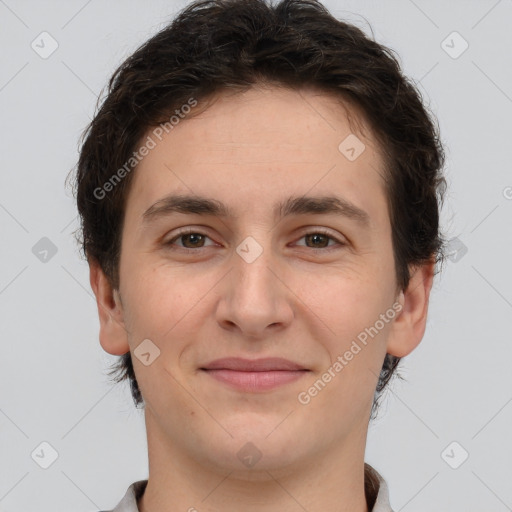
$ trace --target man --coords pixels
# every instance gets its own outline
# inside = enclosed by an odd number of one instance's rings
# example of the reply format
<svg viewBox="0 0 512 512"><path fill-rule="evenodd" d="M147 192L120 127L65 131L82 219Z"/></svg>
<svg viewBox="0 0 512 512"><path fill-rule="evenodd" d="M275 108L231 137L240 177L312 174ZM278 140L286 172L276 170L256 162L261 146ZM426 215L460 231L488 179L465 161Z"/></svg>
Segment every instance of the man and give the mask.
<svg viewBox="0 0 512 512"><path fill-rule="evenodd" d="M438 227L444 180L441 172L444 156L435 125L389 51L364 35L358 28L334 19L322 5L312 0L285 0L273 6L261 0L222 0L191 3L170 25L148 41L119 68L110 81L108 95L87 130L77 169L77 202L82 221L84 250L90 264L90 281L98 303L101 345L109 353L119 355L119 379L129 378L135 405L143 404L148 441L149 478L132 484L114 512L212 511L293 511L390 512L388 488L382 476L364 461L368 423L378 406L378 399L400 361L420 343L424 333L435 266L443 257L443 240Z"/></svg>

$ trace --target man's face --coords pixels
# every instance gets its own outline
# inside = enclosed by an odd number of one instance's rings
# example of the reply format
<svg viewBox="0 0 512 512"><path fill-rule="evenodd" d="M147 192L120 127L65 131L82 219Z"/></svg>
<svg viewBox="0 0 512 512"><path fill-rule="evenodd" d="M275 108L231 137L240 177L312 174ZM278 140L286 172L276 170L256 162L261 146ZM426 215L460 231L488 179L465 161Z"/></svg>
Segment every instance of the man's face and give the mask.
<svg viewBox="0 0 512 512"><path fill-rule="evenodd" d="M397 296L391 230L382 175L384 167L374 139L352 131L343 109L334 98L317 93L274 88L220 96L217 102L197 116L180 121L161 141L152 135L157 144L138 165L127 201L120 262L120 299L122 318L127 333L125 350L135 351L145 339L145 356L133 358L135 373L146 404L147 434L174 453L191 456L205 465L243 470L247 455L261 458L254 468L273 469L332 453L361 452L379 371L394 331ZM219 216L200 209L197 214L172 209L170 196L192 196L198 201L208 200L223 205L230 214ZM291 371L281 364L257 368L266 372L235 371L232 363L211 364L220 358L242 358L251 362L265 358L283 358L302 370ZM340 211L312 210L313 201L287 212L286 205L303 198L333 198L354 206Z"/></svg>

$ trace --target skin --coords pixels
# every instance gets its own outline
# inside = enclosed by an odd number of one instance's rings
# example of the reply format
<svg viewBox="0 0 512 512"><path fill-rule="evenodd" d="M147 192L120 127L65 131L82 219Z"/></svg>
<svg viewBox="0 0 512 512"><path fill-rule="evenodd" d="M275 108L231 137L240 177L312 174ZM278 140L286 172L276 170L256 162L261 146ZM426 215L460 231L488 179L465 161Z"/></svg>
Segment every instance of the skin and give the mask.
<svg viewBox="0 0 512 512"><path fill-rule="evenodd" d="M161 353L148 367L133 356L134 369L144 399L149 459L149 482L139 505L141 512L162 512L171 510L238 511L242 502L244 511L368 511L364 493L364 454L369 418L378 375L386 353L404 358L420 343L424 333L433 274L433 263L414 269L408 290L397 291L389 218L382 175L383 165L377 144L359 112L350 107L351 117L363 131L356 132L347 119L347 109L333 96L313 91L257 86L244 93L219 95L214 103L200 113L183 120L139 163L127 200L120 261L120 288L114 291L97 263L90 261L90 281L98 302L101 346L110 354L132 353L143 340L150 339ZM210 361L230 355L249 358L284 357L309 368L300 379L266 392L243 392L229 388L198 369ZM273 205L291 195L339 195L367 212L370 220L367 228L350 218L329 213L294 215L277 221L272 214ZM220 200L234 211L236 216L224 218L173 213L145 223L143 213L169 193L194 194ZM399 313L306 405L299 403L297 394L310 388L362 332L395 304L402 306ZM338 150L339 143L353 132L367 147L356 160L350 161ZM247 236L253 237L264 252L250 264L235 251ZM258 448L262 458L249 469L236 455L248 441ZM176 238L180 227L206 235L204 239ZM323 227L334 239L307 237Z"/></svg>

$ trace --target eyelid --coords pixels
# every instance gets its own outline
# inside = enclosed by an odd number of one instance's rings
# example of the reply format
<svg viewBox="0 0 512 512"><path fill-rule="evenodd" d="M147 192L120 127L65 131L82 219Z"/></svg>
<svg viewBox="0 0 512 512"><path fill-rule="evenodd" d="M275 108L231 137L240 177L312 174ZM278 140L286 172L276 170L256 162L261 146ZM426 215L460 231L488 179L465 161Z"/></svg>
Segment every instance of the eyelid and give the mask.
<svg viewBox="0 0 512 512"><path fill-rule="evenodd" d="M328 252L332 250L347 246L348 242L345 237L335 234L327 228L311 226L307 226L301 229L301 233L297 240L303 239L306 236L314 234L320 234L325 236L336 242L335 246L330 246L317 248L302 246L315 251ZM179 240L181 236L189 234L197 234L213 240L205 231L203 227L197 228L191 227L187 227L179 230L174 234L170 240L164 242L164 246L173 246L175 241ZM198 252L206 247L191 248L181 247L177 246L180 250L190 252ZM214 244L207 246L208 248Z"/></svg>
<svg viewBox="0 0 512 512"><path fill-rule="evenodd" d="M324 248L307 248L316 251L320 251L327 252L331 250L346 246L348 245L348 240L344 237L334 233L327 228L321 227L309 226L304 228L300 235L299 240L303 238L308 235L315 234L321 234L335 241L337 243L333 246L328 246Z"/></svg>
<svg viewBox="0 0 512 512"><path fill-rule="evenodd" d="M189 227L185 227L187 228L182 228L177 231L168 241L164 241L162 245L167 246L173 245L173 242L180 239L183 235L192 234L197 234L208 238L213 241L212 237L209 236L206 231L203 227L199 228ZM204 249L204 246L196 249L192 249L184 247L179 247L179 249L187 251L193 251L197 252L201 249Z"/></svg>

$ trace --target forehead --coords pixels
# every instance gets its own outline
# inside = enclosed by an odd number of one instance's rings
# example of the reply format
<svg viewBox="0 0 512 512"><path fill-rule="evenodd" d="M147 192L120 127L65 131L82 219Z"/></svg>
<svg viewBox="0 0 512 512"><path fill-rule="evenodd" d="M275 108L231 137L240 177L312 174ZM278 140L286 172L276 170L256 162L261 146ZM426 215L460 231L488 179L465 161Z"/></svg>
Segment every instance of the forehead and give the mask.
<svg viewBox="0 0 512 512"><path fill-rule="evenodd" d="M155 143L154 148L138 164L127 202L137 209L138 215L169 193L195 194L217 198L239 213L268 210L287 197L301 195L324 196L335 193L370 213L370 217L378 217L386 209L383 178L383 165L378 146L363 118L357 110L328 94L306 89L298 91L275 87L257 87L244 92L218 94L206 108L199 101L198 112L182 118L169 130L156 137L154 129L149 129L144 138L151 137Z"/></svg>

